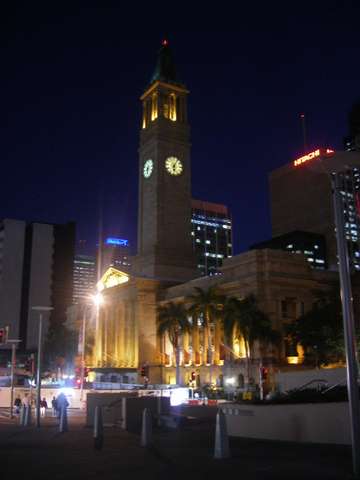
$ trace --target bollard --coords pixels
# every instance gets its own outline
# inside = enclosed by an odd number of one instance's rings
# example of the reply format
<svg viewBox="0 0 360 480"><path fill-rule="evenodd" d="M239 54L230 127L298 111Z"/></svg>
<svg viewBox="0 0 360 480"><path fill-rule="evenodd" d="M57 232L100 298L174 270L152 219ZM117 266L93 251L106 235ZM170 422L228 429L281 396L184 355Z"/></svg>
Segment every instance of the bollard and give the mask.
<svg viewBox="0 0 360 480"><path fill-rule="evenodd" d="M146 407L143 411L142 417L142 421L141 442L141 446L144 447L148 447L151 445L152 441L152 419L150 410Z"/></svg>
<svg viewBox="0 0 360 480"><path fill-rule="evenodd" d="M220 408L216 417L215 447L214 450L214 459L221 459L230 458L229 443L227 432L226 419L224 414Z"/></svg>
<svg viewBox="0 0 360 480"><path fill-rule="evenodd" d="M28 405L24 407L25 411L24 416L24 426L30 426L32 421L32 417L31 419L32 414L31 409L31 405Z"/></svg>
<svg viewBox="0 0 360 480"><path fill-rule="evenodd" d="M162 415L161 406L161 400L162 400L161 396L158 396L157 399L157 426L161 426L162 421L161 420L161 413Z"/></svg>
<svg viewBox="0 0 360 480"><path fill-rule="evenodd" d="M102 410L100 406L96 406L95 408L94 425L94 448L98 450L101 450L103 446L103 427Z"/></svg>
<svg viewBox="0 0 360 480"><path fill-rule="evenodd" d="M62 406L61 409L60 419L59 430L60 433L63 433L68 431L67 409L65 406L64 406Z"/></svg>
<svg viewBox="0 0 360 480"><path fill-rule="evenodd" d="M25 419L26 409L25 405L21 405L19 420L19 421L20 426L25 426Z"/></svg>

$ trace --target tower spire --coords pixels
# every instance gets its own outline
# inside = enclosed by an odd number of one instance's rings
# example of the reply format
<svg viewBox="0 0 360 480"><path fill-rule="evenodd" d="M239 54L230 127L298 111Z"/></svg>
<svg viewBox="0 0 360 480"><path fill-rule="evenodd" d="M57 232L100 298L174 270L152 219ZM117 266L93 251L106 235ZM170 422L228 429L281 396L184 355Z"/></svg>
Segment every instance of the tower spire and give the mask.
<svg viewBox="0 0 360 480"><path fill-rule="evenodd" d="M164 39L159 50L158 55L156 67L151 79L151 83L158 81L162 81L168 83L177 83L176 72L175 64L174 63L171 49L170 49L168 40Z"/></svg>

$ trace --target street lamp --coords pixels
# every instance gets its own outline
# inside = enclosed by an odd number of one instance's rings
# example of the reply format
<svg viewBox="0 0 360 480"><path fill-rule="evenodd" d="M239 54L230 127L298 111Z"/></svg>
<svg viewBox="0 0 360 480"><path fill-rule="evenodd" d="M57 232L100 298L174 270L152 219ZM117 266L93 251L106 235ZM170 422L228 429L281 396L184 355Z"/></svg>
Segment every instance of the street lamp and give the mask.
<svg viewBox="0 0 360 480"><path fill-rule="evenodd" d="M41 368L42 332L42 327L43 313L52 311L54 307L44 306L32 306L31 309L39 312L39 321L38 344L38 348L37 369L37 373L36 384L37 388L36 403L36 422L38 429L40 426L40 412L41 390Z"/></svg>
<svg viewBox="0 0 360 480"><path fill-rule="evenodd" d="M10 407L10 418L14 418L13 412L14 398L14 377L16 361L16 349L17 345L22 341L19 339L8 339L6 343L10 343L12 348L11 363L11 386Z"/></svg>
<svg viewBox="0 0 360 480"><path fill-rule="evenodd" d="M80 389L80 401L82 401L83 397L84 380L85 368L85 347L86 325L86 317L87 307L96 306L97 310L103 302L103 296L99 292L87 298L91 303L84 303L84 308L82 321L81 356L81 375L80 380L81 378Z"/></svg>

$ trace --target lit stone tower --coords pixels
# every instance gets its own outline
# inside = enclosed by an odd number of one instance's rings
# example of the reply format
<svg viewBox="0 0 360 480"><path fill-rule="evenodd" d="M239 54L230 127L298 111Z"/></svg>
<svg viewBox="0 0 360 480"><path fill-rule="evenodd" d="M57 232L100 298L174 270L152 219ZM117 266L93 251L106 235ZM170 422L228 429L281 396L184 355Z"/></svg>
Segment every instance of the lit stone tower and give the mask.
<svg viewBox="0 0 360 480"><path fill-rule="evenodd" d="M190 230L191 200L191 187L189 127L187 120L187 90L184 85L178 82L168 43L165 39L159 52L157 65L149 86L141 98L143 106L142 126L140 136L139 161L140 159L139 178L138 246L137 273L145 276L178 281L188 280L196 276L194 255L193 257Z"/></svg>

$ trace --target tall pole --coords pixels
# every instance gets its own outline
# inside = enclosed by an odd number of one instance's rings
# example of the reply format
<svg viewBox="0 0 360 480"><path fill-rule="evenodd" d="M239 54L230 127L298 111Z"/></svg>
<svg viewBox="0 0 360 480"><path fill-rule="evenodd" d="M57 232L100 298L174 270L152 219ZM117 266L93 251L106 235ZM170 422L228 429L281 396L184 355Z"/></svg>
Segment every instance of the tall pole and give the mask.
<svg viewBox="0 0 360 480"><path fill-rule="evenodd" d="M349 404L350 427L351 433L352 449L353 471L356 478L359 478L360 472L360 414L359 399L358 372L355 336L355 332L350 273L348 251L345 233L344 218L344 210L339 173L333 173L331 177L335 218L336 234L339 262L339 270L342 308L344 328L345 347L347 370L347 385Z"/></svg>
<svg viewBox="0 0 360 480"><path fill-rule="evenodd" d="M81 384L80 389L81 387L80 394L80 401L82 401L83 397L84 378L85 364L85 343L86 323L86 306L85 304L84 308L82 324L81 355Z"/></svg>
<svg viewBox="0 0 360 480"><path fill-rule="evenodd" d="M14 397L14 373L16 361L16 343L12 343L12 347L11 366L11 389L10 408L10 418L14 417L13 413Z"/></svg>
<svg viewBox="0 0 360 480"><path fill-rule="evenodd" d="M40 310L39 317L39 322L38 343L38 347L37 370L37 376L36 383L37 387L36 404L36 422L38 429L40 426L40 412L41 390L41 365L42 343L42 313Z"/></svg>
<svg viewBox="0 0 360 480"><path fill-rule="evenodd" d="M303 112L300 116L302 125L303 142L304 148L304 154L308 153L307 152L307 148L306 133L305 116L305 115Z"/></svg>

